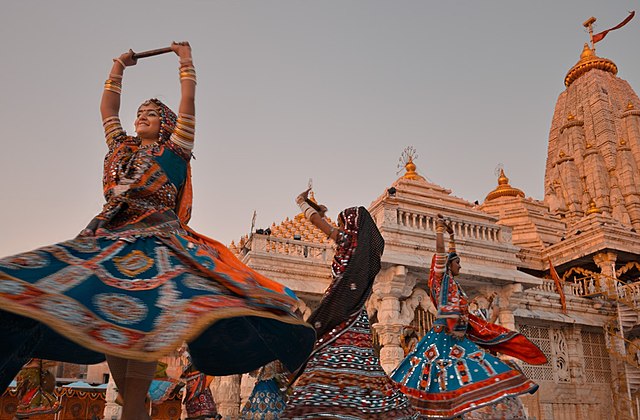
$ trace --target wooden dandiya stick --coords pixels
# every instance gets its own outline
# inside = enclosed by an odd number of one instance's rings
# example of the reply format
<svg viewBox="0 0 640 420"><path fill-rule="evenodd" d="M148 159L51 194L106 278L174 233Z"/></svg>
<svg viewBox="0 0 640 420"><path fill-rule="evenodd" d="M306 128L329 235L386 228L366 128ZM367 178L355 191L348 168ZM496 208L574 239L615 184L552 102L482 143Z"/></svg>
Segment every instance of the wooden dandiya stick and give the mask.
<svg viewBox="0 0 640 420"><path fill-rule="evenodd" d="M141 58L145 58L172 52L172 50L170 47L168 47L157 49L145 51L133 54L133 59L136 60Z"/></svg>

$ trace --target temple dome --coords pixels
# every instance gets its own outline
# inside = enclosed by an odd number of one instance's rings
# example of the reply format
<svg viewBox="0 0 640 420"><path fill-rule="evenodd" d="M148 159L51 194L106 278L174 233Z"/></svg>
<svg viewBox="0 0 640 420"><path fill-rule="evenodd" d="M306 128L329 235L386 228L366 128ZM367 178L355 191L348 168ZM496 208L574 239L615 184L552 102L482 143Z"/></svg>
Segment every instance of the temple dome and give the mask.
<svg viewBox="0 0 640 420"><path fill-rule="evenodd" d="M504 173L503 169L500 170L500 175L498 179L498 186L486 196L485 201L490 201L499 197L523 197L525 196L524 192L519 189L513 187L509 184L509 180Z"/></svg>
<svg viewBox="0 0 640 420"><path fill-rule="evenodd" d="M615 76L618 71L616 64L612 61L608 59L599 57L595 55L595 51L590 48L586 42L580 56L580 60L571 68L565 77L564 82L566 87L568 87L577 79L584 74L593 69L597 69L609 72Z"/></svg>

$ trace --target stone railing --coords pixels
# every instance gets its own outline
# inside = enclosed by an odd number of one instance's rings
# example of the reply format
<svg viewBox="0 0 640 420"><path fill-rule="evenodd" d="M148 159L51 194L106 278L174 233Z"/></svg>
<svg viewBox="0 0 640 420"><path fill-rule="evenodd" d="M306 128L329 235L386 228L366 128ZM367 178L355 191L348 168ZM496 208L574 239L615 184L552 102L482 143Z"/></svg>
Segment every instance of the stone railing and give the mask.
<svg viewBox="0 0 640 420"><path fill-rule="evenodd" d="M254 234L248 246L252 251L285 255L299 257L314 260L320 262L327 263L332 260L334 253L332 245L328 244L321 244L292 239L287 239L264 235Z"/></svg>
<svg viewBox="0 0 640 420"><path fill-rule="evenodd" d="M532 290L538 290L557 294L557 289L554 281L547 279L542 279L542 284L531 289ZM580 286L577 284L566 282L562 283L564 293L576 296L583 296L580 290Z"/></svg>
<svg viewBox="0 0 640 420"><path fill-rule="evenodd" d="M574 283L577 287L580 296L588 297L601 295L611 299L625 303L629 306L636 307L640 304L640 282L635 282L626 284L612 277L601 274L592 275L574 279Z"/></svg>
<svg viewBox="0 0 640 420"><path fill-rule="evenodd" d="M451 225L456 236L460 238L473 239L495 242L501 242L501 229L500 227L457 221L451 221ZM397 209L397 223L401 226L423 230L431 231L435 231L436 217L433 215L422 214L400 209Z"/></svg>

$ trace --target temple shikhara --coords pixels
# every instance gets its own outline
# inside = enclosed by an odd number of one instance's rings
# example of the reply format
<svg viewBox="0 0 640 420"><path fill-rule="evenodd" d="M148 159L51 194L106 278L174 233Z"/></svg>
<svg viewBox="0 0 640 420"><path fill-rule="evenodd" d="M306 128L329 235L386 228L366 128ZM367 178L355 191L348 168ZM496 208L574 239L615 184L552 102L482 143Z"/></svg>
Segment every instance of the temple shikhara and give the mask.
<svg viewBox="0 0 640 420"><path fill-rule="evenodd" d="M435 223L438 212L452 220L463 270L457 279L470 297L475 312L507 328L521 332L542 349L549 361L543 365L519 364L526 375L540 385L538 393L521 398L531 419L630 419L639 417L640 387L640 99L629 84L618 76L618 66L610 59L598 56L592 42L575 51L579 58L566 74L550 126L544 181L544 200L532 199L509 178L509 168L501 169L494 186L488 185L483 203L474 203L452 195L446 186L433 184L420 174L428 175L428 169L418 170L413 149L403 155L405 173L390 185L380 185L378 196L367 206L386 242L382 265L367 307L382 365L389 374L405 356L403 336L413 330L421 338L429 329L436 313L426 290L430 259L435 250ZM283 221L233 242L229 247L245 264L293 289L303 302L301 312L307 317L318 304L331 279L330 266L333 250L331 242L301 214L282 215ZM222 418L239 418L239 413L255 382L249 374L214 378L211 387ZM108 372L105 364L85 369L84 381L100 383ZM105 419L117 418L113 392L106 397Z"/></svg>

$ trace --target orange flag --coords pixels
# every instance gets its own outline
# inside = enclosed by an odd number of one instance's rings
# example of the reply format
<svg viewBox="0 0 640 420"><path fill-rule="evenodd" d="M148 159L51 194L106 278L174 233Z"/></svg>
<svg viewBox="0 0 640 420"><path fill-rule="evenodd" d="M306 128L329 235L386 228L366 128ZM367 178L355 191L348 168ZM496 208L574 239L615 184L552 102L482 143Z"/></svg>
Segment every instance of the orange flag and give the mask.
<svg viewBox="0 0 640 420"><path fill-rule="evenodd" d="M551 261L550 257L548 257L549 264L551 277L554 281L556 288L560 298L562 309L565 314L567 313L566 301L562 285L562 281L559 277Z"/></svg>
<svg viewBox="0 0 640 420"><path fill-rule="evenodd" d="M611 31L619 29L625 25L634 17L635 13L635 11L631 11L629 15L619 24L614 27L593 35L592 40L593 44L594 44L604 39L607 34Z"/></svg>

